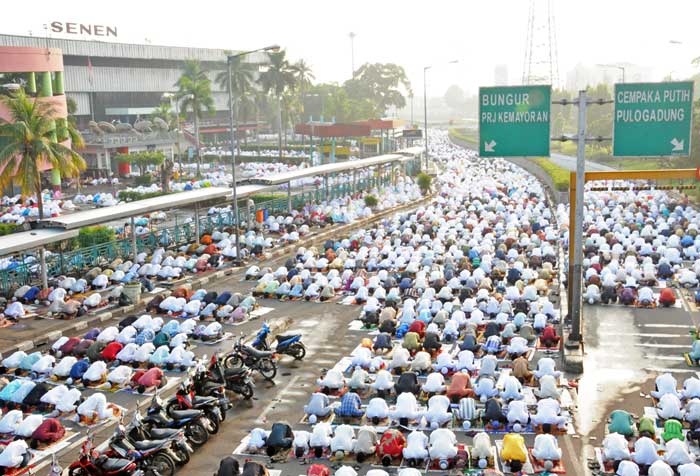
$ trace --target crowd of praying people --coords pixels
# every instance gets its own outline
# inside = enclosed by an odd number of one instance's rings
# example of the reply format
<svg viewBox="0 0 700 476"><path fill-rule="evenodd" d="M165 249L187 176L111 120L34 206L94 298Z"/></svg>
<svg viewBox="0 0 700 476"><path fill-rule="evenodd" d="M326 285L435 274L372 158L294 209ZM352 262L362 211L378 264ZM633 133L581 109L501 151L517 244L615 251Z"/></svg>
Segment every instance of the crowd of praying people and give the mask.
<svg viewBox="0 0 700 476"><path fill-rule="evenodd" d="M270 432L256 427L246 440L248 452L265 452L270 456L289 450L297 456L334 457L337 462L352 453L360 463L371 457L386 466L402 460L415 468L428 461L438 469L454 467L465 450L481 468L493 467L493 431L506 431L500 455L512 472L519 471L532 458L548 471L562 462L556 435L565 431L571 421L563 398L565 383L555 365L561 338L555 330L560 318L549 290L556 281L558 226L538 181L505 161L479 160L470 153L451 147L444 138L434 141L432 157L444 161L432 202L411 212L392 216L373 228L360 230L345 239L330 240L321 248L301 248L279 269L249 267L246 277L257 282L252 292L257 296L325 301L336 299L359 306L362 330L372 331L345 361L324 373L304 409L304 421L311 429L293 429L288 422L275 422ZM464 431L476 431L471 447L459 443L458 435ZM531 450L526 449L523 433L538 432ZM546 354L531 368L531 360L538 351ZM334 474L346 474L342 467Z"/></svg>

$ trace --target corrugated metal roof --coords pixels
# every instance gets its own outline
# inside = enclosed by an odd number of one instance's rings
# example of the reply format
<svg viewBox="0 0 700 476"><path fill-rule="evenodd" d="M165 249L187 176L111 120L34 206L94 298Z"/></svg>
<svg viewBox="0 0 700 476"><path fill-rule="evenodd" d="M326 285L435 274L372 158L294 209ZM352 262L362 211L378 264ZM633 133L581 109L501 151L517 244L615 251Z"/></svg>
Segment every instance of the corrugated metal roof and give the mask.
<svg viewBox="0 0 700 476"><path fill-rule="evenodd" d="M0 255L7 255L39 247L62 240L70 239L78 235L79 230L42 229L35 230L11 234L0 237Z"/></svg>
<svg viewBox="0 0 700 476"><path fill-rule="evenodd" d="M78 229L82 227L119 220L156 211L180 207L210 200L225 199L232 197L232 189L227 187L211 187L171 194L118 205L111 207L88 210L54 218L43 219L44 226L68 229ZM270 188L264 185L245 185L237 187L238 198L245 198ZM6 254L0 246L0 256Z"/></svg>
<svg viewBox="0 0 700 476"><path fill-rule="evenodd" d="M226 63L226 54L224 49L183 47L158 45L149 45L81 40L12 35L0 35L0 44L7 46L23 46L43 48L49 47L62 49L64 55L100 57L125 58L155 59L176 60L180 61L185 59L194 58L204 61L221 62ZM250 55L249 61L257 60L256 55ZM237 50L229 50L231 54L236 54Z"/></svg>
<svg viewBox="0 0 700 476"><path fill-rule="evenodd" d="M334 163L311 167L264 177L256 177L247 180L243 183L267 185L267 186L278 185L303 178L319 175L324 175L332 173L344 172L400 161L408 158L403 155L393 154L388 154L364 159Z"/></svg>
<svg viewBox="0 0 700 476"><path fill-rule="evenodd" d="M67 92L77 91L82 92L131 92L135 91L144 92L173 92L177 90L175 84L182 74L182 69L174 68L155 68L151 69L126 67L93 67L91 75L86 66L65 65L64 69L65 85ZM212 83L211 87L214 94L225 94L215 81L218 71L209 71L208 75Z"/></svg>

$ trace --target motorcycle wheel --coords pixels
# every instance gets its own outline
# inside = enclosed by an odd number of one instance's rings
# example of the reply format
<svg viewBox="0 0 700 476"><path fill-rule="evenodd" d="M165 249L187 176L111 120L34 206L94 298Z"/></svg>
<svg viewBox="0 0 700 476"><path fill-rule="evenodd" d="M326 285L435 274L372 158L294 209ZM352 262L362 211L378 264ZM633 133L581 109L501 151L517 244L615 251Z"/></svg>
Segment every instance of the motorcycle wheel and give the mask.
<svg viewBox="0 0 700 476"><path fill-rule="evenodd" d="M71 476L84 476L87 474L83 469L82 467L76 467L72 468L69 468L68 475Z"/></svg>
<svg viewBox="0 0 700 476"><path fill-rule="evenodd" d="M212 411L206 411L205 414L208 419L211 423L212 427L211 434L215 434L219 432L220 426L220 420L218 416L214 415Z"/></svg>
<svg viewBox="0 0 700 476"><path fill-rule="evenodd" d="M224 367L229 369L232 368L239 368L243 366L243 362L238 355L232 354L227 356L226 356L223 362Z"/></svg>
<svg viewBox="0 0 700 476"><path fill-rule="evenodd" d="M184 449L180 448L176 445L174 445L171 449L178 459L179 460L177 464L181 466L183 466L190 462L190 455L188 451Z"/></svg>
<svg viewBox="0 0 700 476"><path fill-rule="evenodd" d="M185 428L185 432L187 437L192 444L192 445L197 447L201 446L207 442L209 438L209 433L202 423L201 421L194 421L187 424Z"/></svg>
<svg viewBox="0 0 700 476"><path fill-rule="evenodd" d="M166 414L171 417L172 417L172 411L175 410L179 410L180 406L176 399L171 399L168 403L166 407Z"/></svg>
<svg viewBox="0 0 700 476"><path fill-rule="evenodd" d="M148 462L145 471L145 476L174 476L175 470L175 464L171 457L164 453L160 452L154 455Z"/></svg>
<svg viewBox="0 0 700 476"><path fill-rule="evenodd" d="M246 400L250 400L253 396L254 394L254 390L251 384L250 383L246 383L246 384L240 387L239 392L242 397Z"/></svg>
<svg viewBox="0 0 700 476"><path fill-rule="evenodd" d="M275 363L270 359L266 358L259 361L258 369L263 377L268 381L272 381L275 377L277 373L277 368Z"/></svg>
<svg viewBox="0 0 700 476"><path fill-rule="evenodd" d="M301 344L295 344L297 343L290 345L290 355L296 360L301 360L305 357L306 353L305 345Z"/></svg>
<svg viewBox="0 0 700 476"><path fill-rule="evenodd" d="M221 420L222 422L226 420L227 413L227 409L223 406L220 406Z"/></svg>

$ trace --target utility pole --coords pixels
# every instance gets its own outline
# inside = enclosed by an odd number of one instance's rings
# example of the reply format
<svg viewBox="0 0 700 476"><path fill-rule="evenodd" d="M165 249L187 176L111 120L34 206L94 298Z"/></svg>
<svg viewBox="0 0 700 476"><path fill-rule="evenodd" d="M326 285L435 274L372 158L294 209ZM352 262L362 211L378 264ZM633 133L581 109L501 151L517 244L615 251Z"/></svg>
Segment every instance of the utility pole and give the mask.
<svg viewBox="0 0 700 476"><path fill-rule="evenodd" d="M576 180L575 185L575 208L570 216L574 219L573 229L569 225L569 239L570 257L573 256L573 263L569 262L568 271L569 290L568 301L569 316L571 320L571 329L566 343L567 347L577 348L581 343L582 339L582 289L583 237L585 169L585 148L587 140L600 142L611 138L598 137L586 138L586 122L587 108L589 104L603 105L612 103L612 100L596 99L588 99L585 89L581 90L577 99L572 100L564 99L557 101L552 101L552 104L571 105L577 105L579 109L578 120L578 129L576 137L572 139L565 136L552 138L552 140L564 141L575 140L577 144Z"/></svg>

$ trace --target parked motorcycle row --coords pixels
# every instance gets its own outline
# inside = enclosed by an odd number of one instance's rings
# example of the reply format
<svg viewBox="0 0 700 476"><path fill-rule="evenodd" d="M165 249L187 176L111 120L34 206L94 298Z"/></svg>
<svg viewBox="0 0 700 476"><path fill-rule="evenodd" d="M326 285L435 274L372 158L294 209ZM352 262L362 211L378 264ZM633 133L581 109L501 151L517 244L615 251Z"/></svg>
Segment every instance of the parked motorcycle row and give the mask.
<svg viewBox="0 0 700 476"><path fill-rule="evenodd" d="M72 463L68 469L69 476L173 476L177 468L188 463L192 452L206 443L211 435L217 433L232 405L226 395L227 391L235 393L247 400L253 398L255 386L252 373L257 372L266 380L273 381L277 373L278 354L288 354L298 361L304 358L306 351L300 335L277 336L275 347L267 341L271 333L270 328L265 322L251 345L244 344L242 335L234 343L232 351L226 354L215 354L209 359L205 354L189 372L187 377L179 386L174 396L163 402L158 392L153 396L143 417L138 407L128 425L121 419L105 448L99 451L93 445L93 435L89 434L81 449L79 459ZM53 475L56 468L55 461L51 468Z"/></svg>

